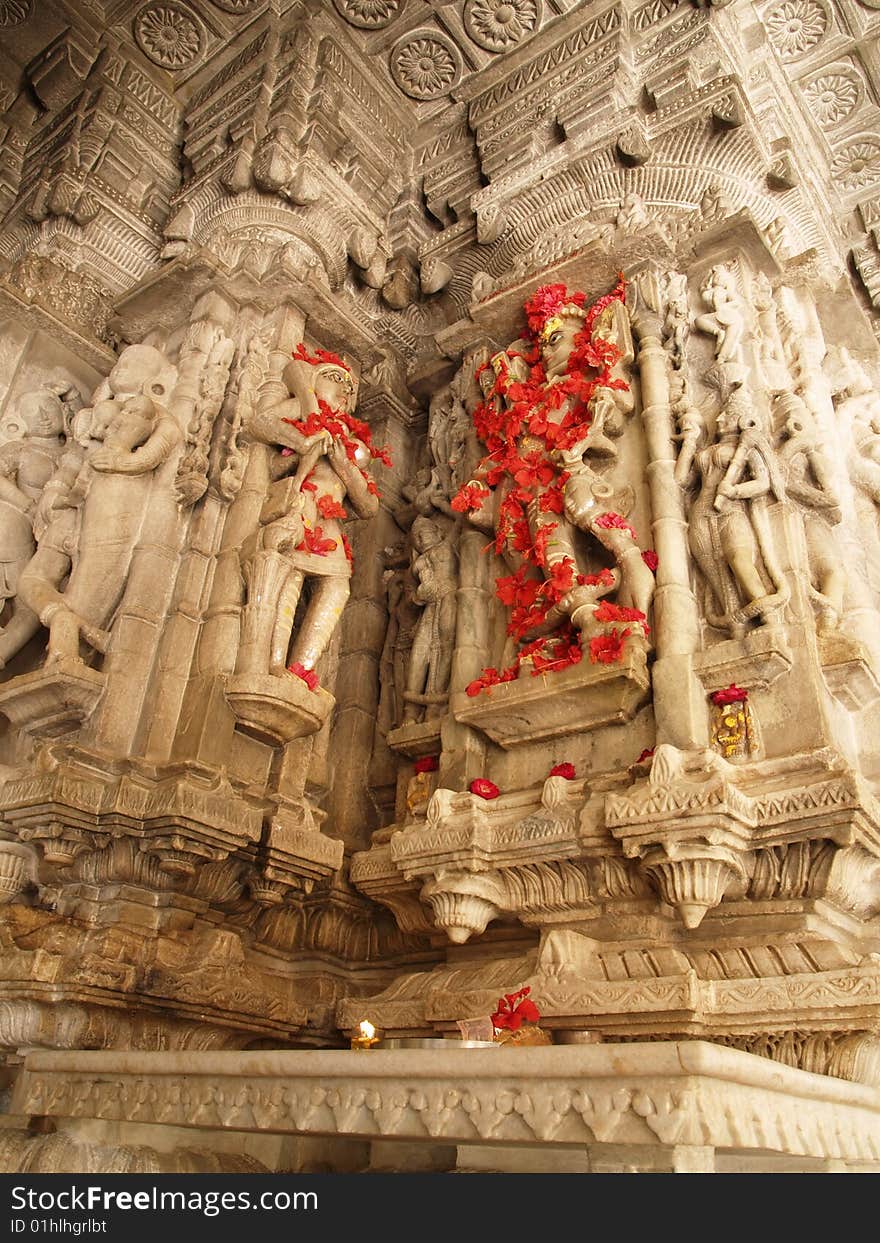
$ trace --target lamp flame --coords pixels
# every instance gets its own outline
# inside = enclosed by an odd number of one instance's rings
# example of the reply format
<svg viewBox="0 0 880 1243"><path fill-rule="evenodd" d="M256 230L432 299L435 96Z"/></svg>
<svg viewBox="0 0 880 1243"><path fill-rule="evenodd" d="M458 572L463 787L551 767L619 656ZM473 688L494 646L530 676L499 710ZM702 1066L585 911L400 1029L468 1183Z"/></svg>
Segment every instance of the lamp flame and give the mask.
<svg viewBox="0 0 880 1243"><path fill-rule="evenodd" d="M373 1024L368 1020L362 1020L359 1025L360 1036L367 1040L371 1040L375 1035L376 1030Z"/></svg>

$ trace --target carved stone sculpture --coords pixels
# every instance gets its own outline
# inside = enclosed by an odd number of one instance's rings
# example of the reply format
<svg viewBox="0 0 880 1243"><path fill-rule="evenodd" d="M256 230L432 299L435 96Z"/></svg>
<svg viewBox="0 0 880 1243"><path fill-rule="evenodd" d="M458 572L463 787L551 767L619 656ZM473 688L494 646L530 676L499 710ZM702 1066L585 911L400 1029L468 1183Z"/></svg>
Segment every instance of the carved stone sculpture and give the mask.
<svg viewBox="0 0 880 1243"><path fill-rule="evenodd" d="M53 491L46 533L51 556L42 559L38 554L22 573L22 597L50 630L48 660L80 660L80 639L104 652L115 612L124 592L133 554L152 500L153 475L182 443L181 431L167 408L176 375L161 353L152 346L132 345L125 350L86 414L90 445L76 478ZM62 508L75 509L82 506L76 550L62 551L68 540L53 529L53 512ZM59 590L59 558L65 555L72 561L69 580L63 591ZM61 472L68 478L70 463L61 462Z"/></svg>
<svg viewBox="0 0 880 1243"><path fill-rule="evenodd" d="M836 631L841 618L847 578L833 528L841 520L840 501L832 480L829 462L820 444L815 421L804 401L790 392L777 396L773 411L784 419L783 439L778 456L786 472L786 492L788 497L800 504L813 594L819 608L818 628L820 633Z"/></svg>
<svg viewBox="0 0 880 1243"><path fill-rule="evenodd" d="M733 386L743 383L746 376L743 353L746 324L745 314L737 287L735 275L731 267L721 264L711 268L701 287L701 295L710 311L694 318L695 328L715 337L715 358L726 384Z"/></svg>
<svg viewBox="0 0 880 1243"><path fill-rule="evenodd" d="M539 290L527 307L536 340L532 355L526 355L527 343L518 341L491 361L497 383L489 391L487 407L500 411L509 405L521 410L528 400L533 407L521 424L514 452L512 440L506 447L512 467L496 493L494 522L498 547L516 575L533 579L537 570L547 578L552 605L540 624L553 626L567 619L579 630L594 635L602 630L595 625L597 599L619 586L619 605L635 608L645 619L655 584L632 527L624 519L634 504L632 490L616 478L617 444L634 404L625 375L633 354L627 311L616 292L587 311L581 295L569 295L562 285ZM493 463L501 458L497 434L487 442L494 450L481 469L490 481L503 474ZM542 379L530 379L525 357L540 358ZM524 505L521 478L536 492L535 499ZM523 638L542 633L538 624L519 629ZM610 553L614 569L602 564L597 546ZM592 553L582 546L579 531L593 537ZM478 512L475 520L486 522L486 515Z"/></svg>
<svg viewBox="0 0 880 1243"><path fill-rule="evenodd" d="M449 678L454 650L457 603L457 561L452 534L445 534L440 525L426 518L417 518L413 524L411 535L413 546L412 574L418 582L413 599L423 610L414 635L404 696L405 703L404 720L411 721L419 719L423 710L426 720L442 714L448 695Z"/></svg>
<svg viewBox="0 0 880 1243"><path fill-rule="evenodd" d="M747 621L759 618L763 625L777 620L790 592L777 564L766 512L768 502L784 498L784 484L771 447L745 390L734 389L718 414L715 444L697 452L694 460L700 479L700 490L690 512L689 533L691 549L714 599L705 613L711 624L734 634L741 634Z"/></svg>
<svg viewBox="0 0 880 1243"><path fill-rule="evenodd" d="M296 358L285 367L283 378L289 397L251 416L247 431L272 449L270 468L273 479L263 505L259 533L242 548L242 568L248 588L236 676L250 673L288 678L291 665L299 671L298 676L312 675L337 626L350 593L351 559L340 523L347 517L342 503L346 500L359 518L373 517L379 502L364 468L370 458L369 446L361 438L369 429L351 420L358 392L353 374L340 360ZM302 618L293 634L297 607L306 582L311 588Z"/></svg>
<svg viewBox="0 0 880 1243"><path fill-rule="evenodd" d="M63 383L45 383L38 391L23 395L18 404L17 416L23 425L23 437L7 442L0 450L0 564L3 573L0 594L9 611L0 634L0 669L4 666L39 629L39 620L18 594L20 574L35 552L34 527L35 512L64 451L68 411L61 397L70 391L70 385Z"/></svg>

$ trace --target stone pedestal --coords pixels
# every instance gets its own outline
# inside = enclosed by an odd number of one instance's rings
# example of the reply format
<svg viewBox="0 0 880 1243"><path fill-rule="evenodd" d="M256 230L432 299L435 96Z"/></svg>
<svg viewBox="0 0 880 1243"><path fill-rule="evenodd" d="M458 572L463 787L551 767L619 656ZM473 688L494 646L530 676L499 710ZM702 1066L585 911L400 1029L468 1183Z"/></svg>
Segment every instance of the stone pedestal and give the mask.
<svg viewBox="0 0 880 1243"><path fill-rule="evenodd" d="M61 660L28 674L24 674L0 687L0 709L18 729L35 738L55 738L76 730L90 717L105 688L105 675L77 661Z"/></svg>
<svg viewBox="0 0 880 1243"><path fill-rule="evenodd" d="M306 737L318 731L330 715L335 704L333 696L321 688L311 692L294 674L286 678L269 675L243 674L228 678L225 689L226 699L238 723L237 728L246 734L272 746L282 746L296 739Z"/></svg>
<svg viewBox="0 0 880 1243"><path fill-rule="evenodd" d="M632 643L626 647L622 662L610 664L592 664L586 659L576 666L548 675L532 676L523 672L517 680L486 688L473 698L460 694L453 696L452 707L456 721L479 729L500 746L508 748L598 729L607 725L631 720L648 697L649 678L644 647Z"/></svg>

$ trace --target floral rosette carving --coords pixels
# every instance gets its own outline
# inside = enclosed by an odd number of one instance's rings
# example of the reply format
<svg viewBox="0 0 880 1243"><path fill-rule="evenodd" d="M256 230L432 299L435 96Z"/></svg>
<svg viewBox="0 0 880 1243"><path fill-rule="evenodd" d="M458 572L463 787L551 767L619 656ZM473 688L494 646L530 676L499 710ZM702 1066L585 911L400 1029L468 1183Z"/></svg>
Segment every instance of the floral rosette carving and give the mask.
<svg viewBox="0 0 880 1243"><path fill-rule="evenodd" d="M785 0L787 1L768 12L764 19L767 32L771 42L783 60L796 60L808 52L824 37L828 27L828 18L824 8L815 0Z"/></svg>
<svg viewBox="0 0 880 1243"><path fill-rule="evenodd" d="M370 30L385 28L403 10L403 0L334 0L335 7L342 17L352 25L359 28Z"/></svg>
<svg viewBox="0 0 880 1243"><path fill-rule="evenodd" d="M880 180L880 141L869 135L863 135L844 147L839 148L835 151L831 166L832 177L842 183L848 189L861 189Z"/></svg>
<svg viewBox="0 0 880 1243"><path fill-rule="evenodd" d="M503 52L521 42L537 30L540 23L541 11L540 0L468 0L464 10L464 20L467 33L480 46L490 51Z"/></svg>
<svg viewBox="0 0 880 1243"><path fill-rule="evenodd" d="M147 57L157 65L173 71L185 68L200 58L204 47L204 31L192 13L179 4L147 4L135 17L134 34L138 45Z"/></svg>
<svg viewBox="0 0 880 1243"><path fill-rule="evenodd" d="M834 125L845 119L859 106L862 96L862 88L855 76L842 71L826 71L808 83L804 88L804 96L810 110L820 125L827 127Z"/></svg>
<svg viewBox="0 0 880 1243"><path fill-rule="evenodd" d="M396 45L391 54L390 68L395 82L407 95L417 100L429 100L444 94L456 84L461 72L461 60L457 50L453 44L433 30L421 30L413 33Z"/></svg>

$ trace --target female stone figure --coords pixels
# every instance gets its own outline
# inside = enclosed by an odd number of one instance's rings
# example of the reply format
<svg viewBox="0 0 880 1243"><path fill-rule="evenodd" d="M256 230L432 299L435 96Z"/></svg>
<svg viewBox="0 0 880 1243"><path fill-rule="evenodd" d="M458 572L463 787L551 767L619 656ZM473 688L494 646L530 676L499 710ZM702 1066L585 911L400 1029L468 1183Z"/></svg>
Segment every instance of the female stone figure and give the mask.
<svg viewBox="0 0 880 1243"><path fill-rule="evenodd" d="M340 362L310 362L298 357L286 366L282 377L289 396L250 417L248 433L273 449L269 467L274 480L264 505L257 541L242 547L242 567L248 588L236 674L250 672L286 676L290 666L311 674L330 641L350 593L351 566L340 522L345 515L341 503L346 500L359 518L369 518L378 511L378 501L362 471L371 458L369 448L354 435L347 438L353 453L350 457L341 437L324 428L309 434L293 425L313 418L319 422L324 409L350 415L356 404L356 383L350 371ZM293 636L294 620L301 594L308 582L310 590L301 624Z"/></svg>
<svg viewBox="0 0 880 1243"><path fill-rule="evenodd" d="M404 721L416 721L424 704L426 720L442 714L448 691L455 640L458 574L457 559L451 536L447 538L439 524L421 516L414 521L411 533L413 548L412 573L418 584L414 594L414 602L422 607L422 614L417 626L411 653L405 695Z"/></svg>
<svg viewBox="0 0 880 1243"><path fill-rule="evenodd" d="M690 512L689 535L691 549L715 600L716 609L707 608L709 624L739 636L749 619L760 618L764 625L774 620L789 597L789 589L776 563L765 511L767 498L782 499L785 491L771 449L750 406L748 396L742 389L733 389L718 415L715 444L696 452L694 462L701 481L700 490ZM772 584L768 589L760 568L761 562Z"/></svg>
<svg viewBox="0 0 880 1243"><path fill-rule="evenodd" d="M802 399L791 393L783 393L776 398L774 407L784 418L784 439L779 451L780 460L786 469L786 494L801 505L811 582L811 592L820 609L817 629L820 634L836 631L842 614L847 580L833 527L841 520L840 502L833 484L829 465L819 443L818 434L812 415Z"/></svg>
<svg viewBox="0 0 880 1243"><path fill-rule="evenodd" d="M69 391L69 385L46 383L38 391L23 395L18 406L18 415L24 426L24 438L7 442L0 450L0 601L9 603L9 616L0 634L0 670L39 629L39 619L18 594L20 574L35 552L34 517L37 505L65 450L66 411L61 396Z"/></svg>
<svg viewBox="0 0 880 1243"><path fill-rule="evenodd" d="M746 327L746 322L733 271L725 265L717 265L710 270L701 287L701 296L711 311L694 317L694 327L714 337L716 360L728 385L737 385L743 383L746 373L743 360L743 344Z"/></svg>

